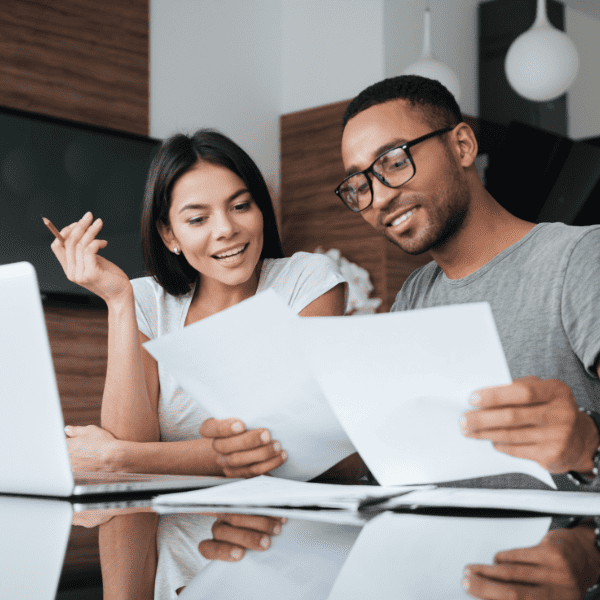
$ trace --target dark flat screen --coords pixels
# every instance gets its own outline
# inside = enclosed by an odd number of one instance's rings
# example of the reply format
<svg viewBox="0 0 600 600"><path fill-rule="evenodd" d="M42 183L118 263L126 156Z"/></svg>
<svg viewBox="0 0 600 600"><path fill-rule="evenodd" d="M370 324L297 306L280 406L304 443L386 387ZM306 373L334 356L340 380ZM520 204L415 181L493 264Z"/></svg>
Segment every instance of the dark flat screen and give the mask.
<svg viewBox="0 0 600 600"><path fill-rule="evenodd" d="M42 216L49 218L59 230L80 218L88 209L105 223L98 237L107 240L108 244L101 254L119 266L132 278L145 275L140 238L140 219L144 187L150 163L160 144L158 140L0 107L0 264L22 261L31 262L36 269L42 294L90 296L88 291L68 281L50 247L53 237L42 222Z"/></svg>

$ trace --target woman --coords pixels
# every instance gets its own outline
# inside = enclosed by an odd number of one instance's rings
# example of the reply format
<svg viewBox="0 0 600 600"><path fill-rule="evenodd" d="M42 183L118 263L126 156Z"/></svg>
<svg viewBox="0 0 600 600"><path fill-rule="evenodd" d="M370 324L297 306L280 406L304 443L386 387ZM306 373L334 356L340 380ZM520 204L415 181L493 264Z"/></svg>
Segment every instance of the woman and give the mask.
<svg viewBox="0 0 600 600"><path fill-rule="evenodd" d="M69 452L74 470L87 470L214 475L245 477L263 474L281 465L288 455L264 428L248 431L239 419L211 420L141 346L150 339L191 324L231 306L267 288L273 288L298 315L342 315L344 310L344 279L329 258L300 252L289 258L283 256L269 193L260 171L245 152L224 135L210 130L200 130L190 137L178 134L163 143L152 164L146 187L142 220L142 241L148 277L130 281L124 271L97 254L108 242L96 238L103 225L88 212L80 221L61 230L66 243L56 240L51 245L68 278L103 298L108 306L108 365L101 412L102 427L67 427Z"/></svg>

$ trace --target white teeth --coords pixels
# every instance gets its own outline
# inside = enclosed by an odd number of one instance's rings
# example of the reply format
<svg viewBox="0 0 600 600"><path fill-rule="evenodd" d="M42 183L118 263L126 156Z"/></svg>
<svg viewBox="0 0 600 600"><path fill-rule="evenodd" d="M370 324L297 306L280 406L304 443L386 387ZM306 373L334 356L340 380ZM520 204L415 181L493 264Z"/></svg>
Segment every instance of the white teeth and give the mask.
<svg viewBox="0 0 600 600"><path fill-rule="evenodd" d="M413 213L415 209L412 209L396 219L392 222L390 223L390 227L394 227L398 225L410 217Z"/></svg>
<svg viewBox="0 0 600 600"><path fill-rule="evenodd" d="M238 247L222 253L213 255L217 258L226 258L240 253L245 249L245 245Z"/></svg>

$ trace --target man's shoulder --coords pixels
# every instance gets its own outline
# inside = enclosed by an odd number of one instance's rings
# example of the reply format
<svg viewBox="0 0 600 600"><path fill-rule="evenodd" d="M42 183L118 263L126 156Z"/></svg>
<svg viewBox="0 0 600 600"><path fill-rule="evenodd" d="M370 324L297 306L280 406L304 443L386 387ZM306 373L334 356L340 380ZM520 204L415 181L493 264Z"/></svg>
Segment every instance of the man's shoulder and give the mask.
<svg viewBox="0 0 600 600"><path fill-rule="evenodd" d="M574 245L584 238L591 236L600 242L600 225L593 225L583 226L569 225L558 222L547 222L536 225L534 230L535 234L532 239L537 243L545 243L551 239L553 246L562 245Z"/></svg>
<svg viewBox="0 0 600 600"><path fill-rule="evenodd" d="M413 300L420 297L423 291L429 288L439 277L442 271L438 264L433 260L414 270L407 278L401 288L398 292L395 300L389 312L404 310L412 306Z"/></svg>

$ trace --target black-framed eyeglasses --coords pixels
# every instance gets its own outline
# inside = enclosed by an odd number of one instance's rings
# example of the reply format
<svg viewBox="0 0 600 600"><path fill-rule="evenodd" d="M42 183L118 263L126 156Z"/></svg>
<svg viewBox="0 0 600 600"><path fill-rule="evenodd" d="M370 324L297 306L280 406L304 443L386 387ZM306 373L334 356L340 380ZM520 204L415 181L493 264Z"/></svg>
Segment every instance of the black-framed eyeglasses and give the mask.
<svg viewBox="0 0 600 600"><path fill-rule="evenodd" d="M398 188L410 180L416 174L416 167L409 149L413 146L433 137L441 135L453 129L455 125L431 132L416 139L395 147L379 155L369 167L361 172L355 173L345 178L335 191L335 192L352 212L359 212L364 210L372 204L373 198L372 181L368 174L372 173L383 185L392 188Z"/></svg>

